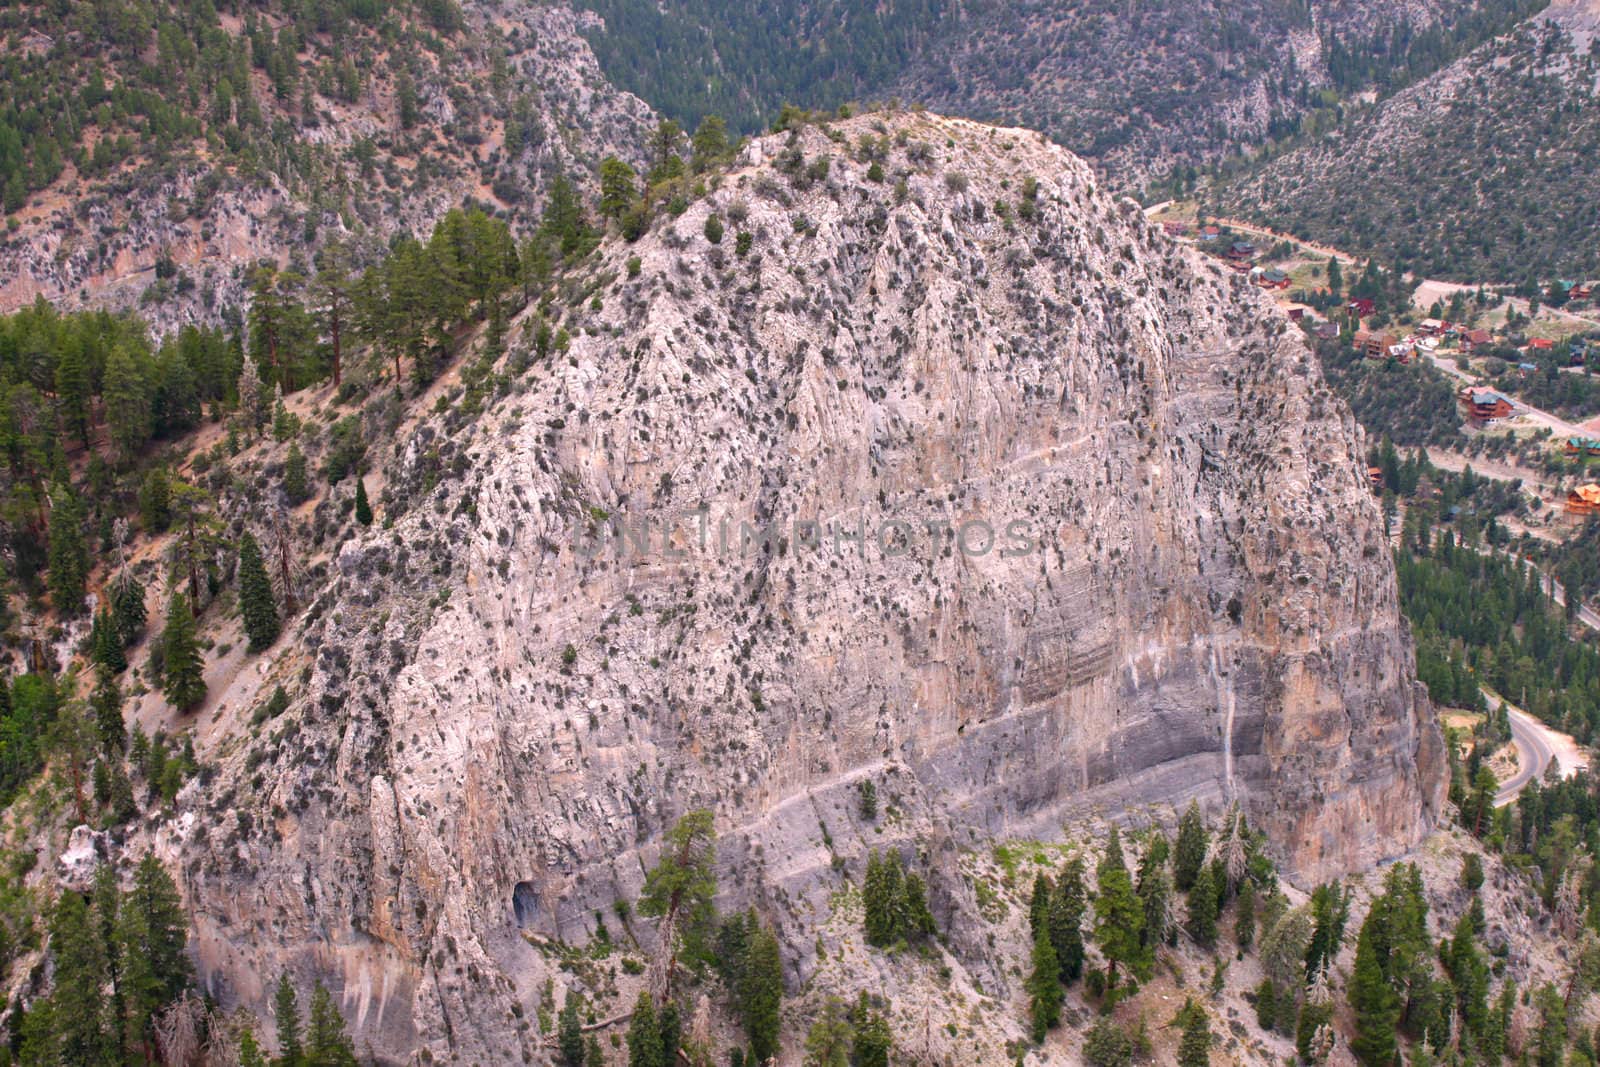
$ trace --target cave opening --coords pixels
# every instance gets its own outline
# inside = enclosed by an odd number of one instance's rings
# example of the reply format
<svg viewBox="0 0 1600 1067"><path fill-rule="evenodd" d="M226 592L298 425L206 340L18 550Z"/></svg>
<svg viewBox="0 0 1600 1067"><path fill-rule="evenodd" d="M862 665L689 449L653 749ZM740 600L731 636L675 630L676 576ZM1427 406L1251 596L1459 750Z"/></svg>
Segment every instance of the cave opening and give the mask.
<svg viewBox="0 0 1600 1067"><path fill-rule="evenodd" d="M519 928L526 929L533 925L538 907L535 890L531 882L518 882L514 888L512 902L516 923Z"/></svg>

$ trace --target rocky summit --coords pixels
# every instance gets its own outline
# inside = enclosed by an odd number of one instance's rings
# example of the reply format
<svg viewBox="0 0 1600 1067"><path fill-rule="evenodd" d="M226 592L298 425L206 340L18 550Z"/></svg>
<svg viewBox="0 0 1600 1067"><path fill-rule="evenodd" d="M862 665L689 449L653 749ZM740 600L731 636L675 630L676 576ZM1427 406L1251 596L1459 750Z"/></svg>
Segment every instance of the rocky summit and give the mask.
<svg viewBox="0 0 1600 1067"><path fill-rule="evenodd" d="M1444 803L1445 752L1401 618L1385 523L1367 483L1364 434L1326 386L1304 340L1247 281L1165 237L1134 203L1107 195L1086 165L1035 133L916 113L884 113L754 138L709 189L630 244L613 237L559 297L568 338L533 361L534 310L509 324L506 360L518 384L469 425L425 419L402 445L387 488L396 517L344 542L322 587L259 684L288 679L295 700L265 735L225 721L201 746L219 772L159 834L181 872L203 989L266 1015L278 974L325 981L344 1008L356 1041L397 1062L530 1062L546 1040L531 1022L556 991L595 980L572 955L603 937L654 944L655 921L629 913L675 819L693 808L714 811L720 911L754 910L779 933L791 993L825 970L871 965L841 953L824 923L876 848L922 854L952 980L1004 998L1021 979L985 932L963 858L1008 838L1051 840L1092 821L1169 820L1193 799L1217 815L1237 803L1292 881L1307 885L1405 853L1430 830ZM869 828L857 811L862 782L873 781L885 815ZM972 1025L1006 1041L1021 1024L993 1012Z"/></svg>

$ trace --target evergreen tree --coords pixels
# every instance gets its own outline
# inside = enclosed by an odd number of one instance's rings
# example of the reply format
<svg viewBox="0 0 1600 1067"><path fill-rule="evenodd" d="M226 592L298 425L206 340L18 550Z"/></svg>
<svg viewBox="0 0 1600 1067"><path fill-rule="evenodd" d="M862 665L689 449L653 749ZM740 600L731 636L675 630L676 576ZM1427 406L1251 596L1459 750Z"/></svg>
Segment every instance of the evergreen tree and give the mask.
<svg viewBox="0 0 1600 1067"><path fill-rule="evenodd" d="M358 1067L353 1047L346 1033L344 1019L326 987L319 980L314 987L305 1041L305 1067Z"/></svg>
<svg viewBox="0 0 1600 1067"><path fill-rule="evenodd" d="M280 976L273 1000L273 1006L279 1054L278 1062L288 1067L302 1063L302 1046L301 1023L295 991L286 972Z"/></svg>
<svg viewBox="0 0 1600 1067"><path fill-rule="evenodd" d="M601 162L599 170L600 188L599 211L602 217L613 220L619 220L637 198L636 173L630 165L614 156L609 156Z"/></svg>
<svg viewBox="0 0 1600 1067"><path fill-rule="evenodd" d="M1241 951L1249 951L1254 940L1256 918L1255 914L1256 894L1252 880L1247 878L1242 884L1237 897L1234 930L1235 941Z"/></svg>
<svg viewBox="0 0 1600 1067"><path fill-rule="evenodd" d="M126 347L118 343L108 355L103 375L102 394L109 437L122 464L130 464L151 434L151 408L146 375Z"/></svg>
<svg viewBox="0 0 1600 1067"><path fill-rule="evenodd" d="M1183 1029L1177 1059L1179 1067L1208 1067L1210 1060L1210 1049L1213 1038L1208 1015L1204 1007L1188 999L1179 1014Z"/></svg>
<svg viewBox="0 0 1600 1067"><path fill-rule="evenodd" d="M858 814L862 821L870 823L876 821L878 813L878 803L876 786L871 778L863 778L858 787Z"/></svg>
<svg viewBox="0 0 1600 1067"><path fill-rule="evenodd" d="M627 1033L628 1067L666 1067L667 1062L660 1038L660 1034L653 1002L648 992L642 992L636 1002Z"/></svg>
<svg viewBox="0 0 1600 1067"><path fill-rule="evenodd" d="M254 438L266 423L267 407L263 384L256 361L247 354L243 359L237 385L240 418L248 437Z"/></svg>
<svg viewBox="0 0 1600 1067"><path fill-rule="evenodd" d="M239 1034L237 1055L238 1061L238 1067L268 1067L268 1061L261 1049L254 1034L250 1029L246 1028Z"/></svg>
<svg viewBox="0 0 1600 1067"><path fill-rule="evenodd" d="M1540 1067L1562 1067L1567 1037L1567 1014L1565 1000L1554 986L1547 983L1536 992L1534 1002L1539 1015L1536 1064Z"/></svg>
<svg viewBox="0 0 1600 1067"><path fill-rule="evenodd" d="M117 634L124 649L131 647L142 635L147 619L144 587L131 573L128 569L124 568L113 581L110 590L111 605Z"/></svg>
<svg viewBox="0 0 1600 1067"><path fill-rule="evenodd" d="M1152 955L1159 944L1167 940L1175 931L1169 930L1169 908L1172 890L1166 871L1157 864L1139 879L1138 889L1143 917L1142 940L1147 956Z"/></svg>
<svg viewBox="0 0 1600 1067"><path fill-rule="evenodd" d="M357 522L364 527L370 527L374 518L364 485L364 478L358 476L357 481L354 508L354 516Z"/></svg>
<svg viewBox="0 0 1600 1067"><path fill-rule="evenodd" d="M1174 883L1179 891L1188 893L1205 862L1209 839L1197 801L1191 801L1180 821L1173 859Z"/></svg>
<svg viewBox="0 0 1600 1067"><path fill-rule="evenodd" d="M117 632L114 617L108 608L103 607L94 614L89 640L91 660L104 671L117 674L125 670L128 665L120 637Z"/></svg>
<svg viewBox="0 0 1600 1067"><path fill-rule="evenodd" d="M751 933L749 950L738 991L742 1020L755 1062L762 1063L776 1054L781 1021L782 967L779 947L776 937L767 928L758 925Z"/></svg>
<svg viewBox="0 0 1600 1067"><path fill-rule="evenodd" d="M116 1044L103 991L111 979L104 943L82 894L68 890L59 897L50 923L50 949L55 968L49 1015L53 1025L53 1043L61 1063L87 1066L116 1064Z"/></svg>
<svg viewBox="0 0 1600 1067"><path fill-rule="evenodd" d="M1393 1067L1397 1054L1396 1033L1401 1015L1401 1004L1384 973L1380 956L1379 925L1370 915L1358 936L1355 963L1348 994L1355 1021L1355 1032L1350 1049L1365 1067Z"/></svg>
<svg viewBox="0 0 1600 1067"><path fill-rule="evenodd" d="M140 485L138 496L138 505L140 522L145 531L153 534L165 532L171 523L171 485L169 472L164 465L156 465L147 472Z"/></svg>
<svg viewBox="0 0 1600 1067"><path fill-rule="evenodd" d="M1093 904L1096 918L1095 937L1107 962L1107 988L1115 988L1118 964L1138 971L1143 955L1141 936L1143 921L1142 908L1135 892L1122 852L1118 830L1114 825L1110 831L1107 846L1096 872L1098 892Z"/></svg>
<svg viewBox="0 0 1600 1067"><path fill-rule="evenodd" d="M82 609L90 566L87 548L84 540L85 514L82 504L68 485L58 484L51 492L52 505L49 518L48 575L52 602L57 611L67 616L76 616Z"/></svg>
<svg viewBox="0 0 1600 1067"><path fill-rule="evenodd" d="M1048 919L1051 940L1060 964L1060 977L1062 982L1069 985L1081 978L1084 962L1084 945L1082 931L1082 922L1086 907L1086 893L1084 883L1084 865L1081 857L1073 856L1067 863L1052 892Z"/></svg>
<svg viewBox="0 0 1600 1067"><path fill-rule="evenodd" d="M886 947L893 944L896 938L896 906L900 891L900 871L897 854L891 853L889 857L881 857L875 848L870 852L863 885L863 899L865 915L864 930L866 943L875 947Z"/></svg>
<svg viewBox="0 0 1600 1067"><path fill-rule="evenodd" d="M1047 928L1041 925L1034 934L1030 973L1027 982L1030 1005L1031 1036L1035 1042L1042 1042L1048 1030L1056 1026L1060 1020L1060 1012L1064 994L1060 982L1060 965Z"/></svg>
<svg viewBox="0 0 1600 1067"><path fill-rule="evenodd" d="M169 703L180 711L190 710L205 698L206 688L203 676L203 660L197 641L194 615L184 594L175 591L170 600L162 636L163 660L163 691Z"/></svg>
<svg viewBox="0 0 1600 1067"><path fill-rule="evenodd" d="M851 1052L851 1061L855 1067L889 1067L889 1058L893 1046L892 1033L883 1014L872 1005L866 993L862 991L854 1012L854 1034Z"/></svg>
<svg viewBox="0 0 1600 1067"><path fill-rule="evenodd" d="M676 1063L678 1053L682 1040L680 1013L677 1004L669 1000L663 1006L658 1016L658 1029L664 1062L670 1067Z"/></svg>
<svg viewBox="0 0 1600 1067"><path fill-rule="evenodd" d="M283 480L283 491L290 504L295 507L310 498L306 459L297 442L291 442L285 461Z"/></svg>
<svg viewBox="0 0 1600 1067"><path fill-rule="evenodd" d="M147 851L135 869L132 887L121 902L117 925L118 952L124 969L120 988L125 1012L125 1048L130 1051L155 1049L154 1020L156 1015L188 988L192 971L186 951L187 926L177 889L166 869L153 854Z"/></svg>
<svg viewBox="0 0 1600 1067"><path fill-rule="evenodd" d="M580 1017L580 1006L579 1001L573 990L568 988L559 1020L558 1035L558 1045L565 1067L583 1067L584 1043Z"/></svg>
<svg viewBox="0 0 1600 1067"><path fill-rule="evenodd" d="M1030 899L1029 916L1030 934L1035 937L1039 936L1040 932L1047 929L1049 903L1052 892L1052 886L1049 878L1041 873L1035 876Z"/></svg>
<svg viewBox="0 0 1600 1067"><path fill-rule="evenodd" d="M1191 886L1188 896L1188 933L1201 947L1210 948L1215 943L1218 912L1217 901L1218 897L1211 865L1202 865Z"/></svg>
<svg viewBox="0 0 1600 1067"><path fill-rule="evenodd" d="M671 995L679 942L696 946L711 936L715 921L714 897L716 890L715 856L716 846L712 813L701 808L683 815L666 835L660 862L647 874L638 909L642 915L662 918L664 927L671 932L666 980L667 994Z"/></svg>
<svg viewBox="0 0 1600 1067"><path fill-rule="evenodd" d="M257 543L251 532L245 531L240 542L238 583L240 607L250 652L257 653L271 646L280 633L280 623L274 593Z"/></svg>
<svg viewBox="0 0 1600 1067"><path fill-rule="evenodd" d="M1352 894L1336 883L1326 883L1314 889L1311 901L1313 931L1306 953L1306 974L1308 978L1329 967L1341 948Z"/></svg>
<svg viewBox="0 0 1600 1067"><path fill-rule="evenodd" d="M1482 1034L1489 1018L1489 968L1476 946L1476 938L1470 914L1464 913L1456 924L1450 944L1447 963L1455 992L1457 1008L1463 1027L1474 1036Z"/></svg>
<svg viewBox="0 0 1600 1067"><path fill-rule="evenodd" d="M805 1041L805 1067L851 1067L850 1054L855 1035L843 1005L837 998L829 997L810 1028Z"/></svg>

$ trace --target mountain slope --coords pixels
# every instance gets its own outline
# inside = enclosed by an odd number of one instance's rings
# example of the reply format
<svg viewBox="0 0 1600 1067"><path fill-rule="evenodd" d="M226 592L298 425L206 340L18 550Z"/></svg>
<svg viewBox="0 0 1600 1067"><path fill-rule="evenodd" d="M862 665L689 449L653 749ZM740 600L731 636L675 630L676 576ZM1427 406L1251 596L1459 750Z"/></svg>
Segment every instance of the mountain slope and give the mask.
<svg viewBox="0 0 1600 1067"><path fill-rule="evenodd" d="M1095 192L1089 168L1032 133L906 114L757 139L708 194L631 246L608 241L589 275L553 305L571 345L528 369L514 325L511 395L476 421L445 410L396 447L383 512L394 521L345 543L327 585L258 684L286 686L290 709L266 725L221 719L202 746L219 774L187 792L162 847L181 861L208 990L261 1011L278 972L328 980L360 1035L383 1054L504 1063L535 1055L529 1019L555 982L583 984L601 1016L630 1006L637 982L599 950L617 922L649 947L654 925L628 912L668 825L694 806L715 811L723 910L753 906L780 931L791 986L814 974L826 945L819 923L858 880L869 844L923 853L955 983L997 996L1013 983L957 862L1003 836L1056 836L1069 818L1238 801L1296 877L1312 880L1392 856L1418 842L1441 803L1443 749L1414 676L1380 518L1361 469L1358 430L1322 384L1304 346L1241 282L1171 245L1131 205ZM890 813L877 836L855 821L858 784L873 779ZM988 1012L972 1029L993 1053L1021 1032L1010 1016ZM741 548L740 522L776 531Z"/></svg>
<svg viewBox="0 0 1600 1067"><path fill-rule="evenodd" d="M1592 277L1600 271L1600 127L1600 69L1594 52L1600 8L1593 0L1564 0L1519 28L1365 114L1323 140L1288 153L1219 191L1219 210L1407 266L1425 276L1468 281L1547 281L1553 277Z"/></svg>
<svg viewBox="0 0 1600 1067"><path fill-rule="evenodd" d="M847 0L776 0L758 5L712 0L580 0L605 21L586 32L608 77L683 123L717 111L747 131L767 127L785 103L827 110L851 101L899 98L978 119L1028 125L1089 157L1123 184L1165 174L1177 164L1202 164L1292 129L1325 102L1321 89L1347 96L1390 89L1432 69L1541 6L1544 0L1414 0L1403 5L1351 0L1328 4L1251 0L1242 3L1094 2L1065 4L1018 0L977 5L935 0L881 4Z"/></svg>
<svg viewBox="0 0 1600 1067"><path fill-rule="evenodd" d="M646 105L606 84L578 33L582 19L566 8L441 1L383 7L350 0L314 10L268 2L215 10L210 3L129 0L107 5L20 5L0 14L6 76L0 102L0 188L13 225L0 239L0 312L43 297L71 306L137 307L159 327L217 319L245 303L248 266L258 259L305 265L314 251L335 238L351 244L357 263L377 258L393 232L426 233L445 211L468 200L528 216L537 210L549 179L564 171L585 182L608 152L638 159L652 115Z"/></svg>

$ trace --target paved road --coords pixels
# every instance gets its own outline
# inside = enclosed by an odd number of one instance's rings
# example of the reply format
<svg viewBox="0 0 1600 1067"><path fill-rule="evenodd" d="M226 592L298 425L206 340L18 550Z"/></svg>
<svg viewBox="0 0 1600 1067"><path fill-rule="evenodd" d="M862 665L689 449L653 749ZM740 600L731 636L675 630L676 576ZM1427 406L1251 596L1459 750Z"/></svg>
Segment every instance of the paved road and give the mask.
<svg viewBox="0 0 1600 1067"><path fill-rule="evenodd" d="M1554 757L1554 751L1544 737L1540 724L1529 714L1485 690L1492 711L1503 703L1506 709L1513 741L1519 752L1518 772L1501 785L1495 799L1496 806L1502 806L1512 801L1529 782L1541 777Z"/></svg>

